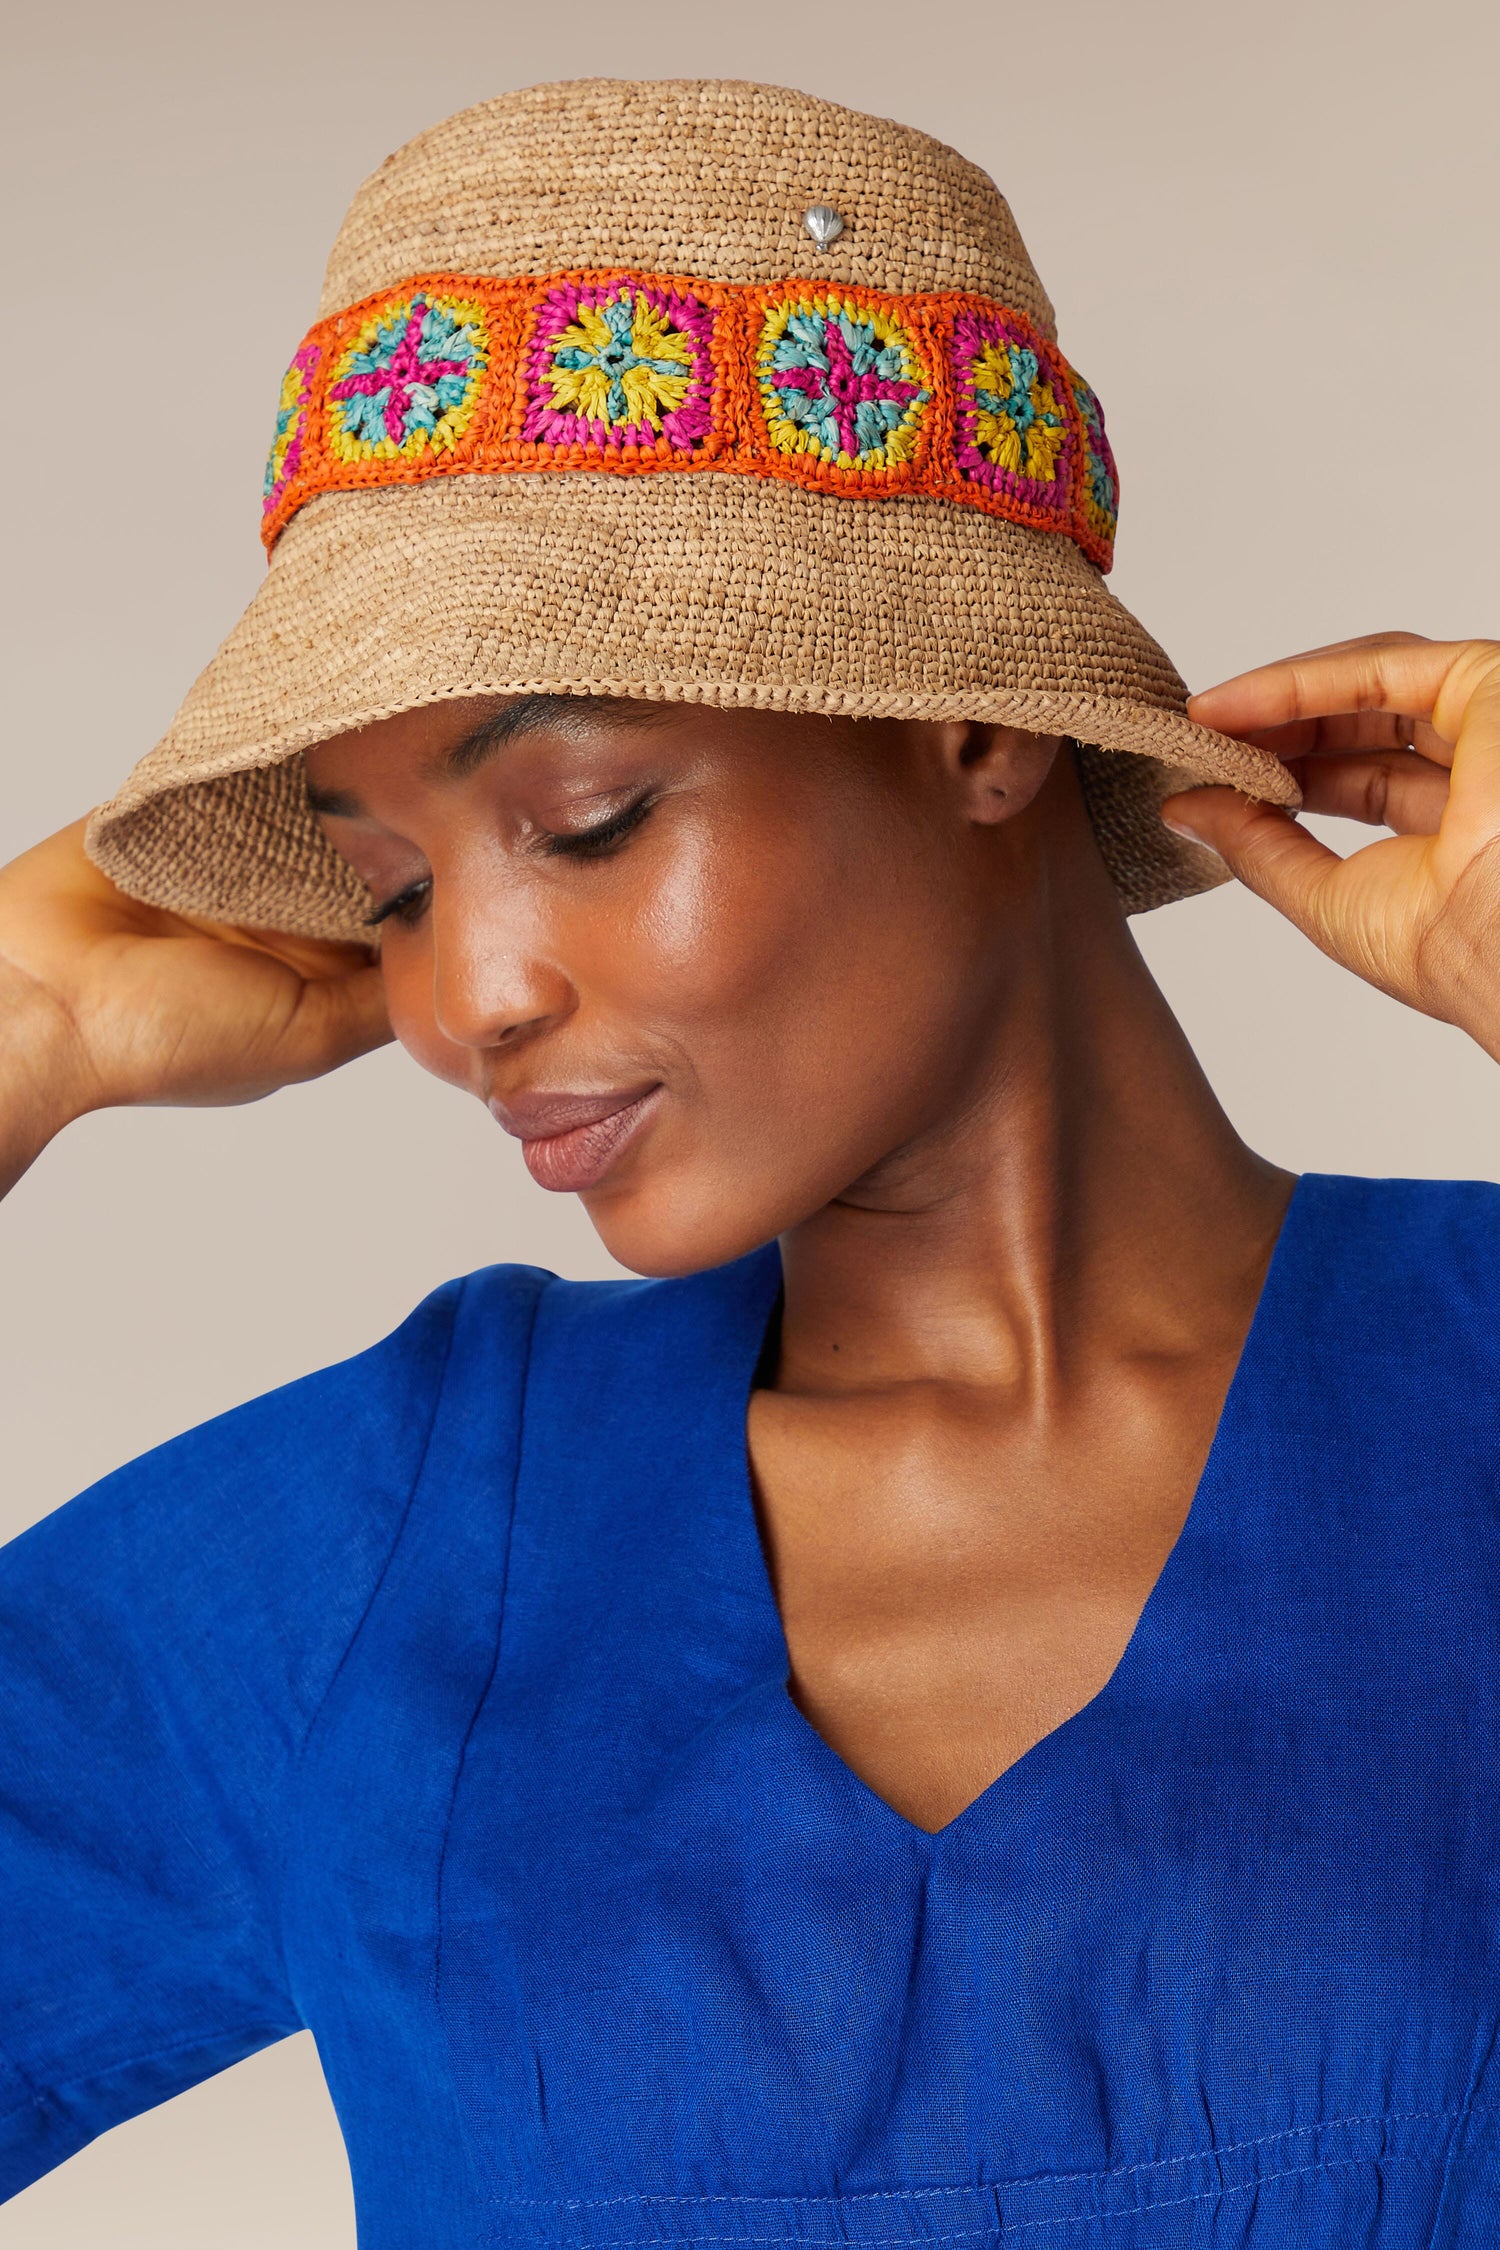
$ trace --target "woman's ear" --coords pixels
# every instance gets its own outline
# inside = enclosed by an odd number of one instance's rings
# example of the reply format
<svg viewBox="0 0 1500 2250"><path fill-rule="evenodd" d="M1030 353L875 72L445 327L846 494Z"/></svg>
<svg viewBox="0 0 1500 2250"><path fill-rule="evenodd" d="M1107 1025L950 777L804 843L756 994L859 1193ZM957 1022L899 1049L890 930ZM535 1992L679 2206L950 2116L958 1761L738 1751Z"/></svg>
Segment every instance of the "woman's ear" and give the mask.
<svg viewBox="0 0 1500 2250"><path fill-rule="evenodd" d="M964 818L977 825L994 825L1007 820L1030 805L1050 773L1062 745L1061 736L1040 735L1006 725L960 722L942 725L938 730L947 739L941 748L957 788Z"/></svg>

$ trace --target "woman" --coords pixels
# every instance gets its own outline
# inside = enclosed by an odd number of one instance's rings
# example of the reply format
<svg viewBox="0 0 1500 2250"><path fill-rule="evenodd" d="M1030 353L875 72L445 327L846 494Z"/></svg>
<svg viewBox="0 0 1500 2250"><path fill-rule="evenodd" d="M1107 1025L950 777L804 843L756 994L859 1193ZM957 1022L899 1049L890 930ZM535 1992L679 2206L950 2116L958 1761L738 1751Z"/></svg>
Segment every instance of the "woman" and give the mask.
<svg viewBox="0 0 1500 2250"><path fill-rule="evenodd" d="M366 2244L898 2244L1021 2236L1104 2244L1481 2244L1500 2226L1495 1386L1500 1267L1495 1190L1287 1177L1233 1135L1131 942L1124 917L1234 871L1349 967L1499 1051L1500 648L1382 636L1268 667L1194 700L1104 586L1115 491L1099 402L1068 366L1009 214L982 176L922 136L770 88L599 84L534 89L461 115L393 157L358 198L333 256L322 315L287 376L266 487L272 572L167 738L110 805L0 876L8 1181L75 1114L111 1103L250 1099L396 1035L424 1065L478 1095L644 1283L573 1286L512 1266L443 1290L376 1350L191 1433L58 1512L4 1557L2 2181L12 2191L113 2123L298 2026L313 2028L348 2140ZM1301 800L1398 831L1340 863L1279 808Z"/></svg>

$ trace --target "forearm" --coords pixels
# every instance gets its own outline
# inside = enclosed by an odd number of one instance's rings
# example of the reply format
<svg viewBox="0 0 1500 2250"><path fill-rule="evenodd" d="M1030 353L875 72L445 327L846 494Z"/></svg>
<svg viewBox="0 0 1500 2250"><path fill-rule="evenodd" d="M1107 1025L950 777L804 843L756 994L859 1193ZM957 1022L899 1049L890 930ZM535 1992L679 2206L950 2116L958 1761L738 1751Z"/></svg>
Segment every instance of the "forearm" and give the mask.
<svg viewBox="0 0 1500 2250"><path fill-rule="evenodd" d="M0 1197L5 1196L56 1134L89 1105L81 1096L76 1065L76 1041L63 1013L48 995L0 961Z"/></svg>

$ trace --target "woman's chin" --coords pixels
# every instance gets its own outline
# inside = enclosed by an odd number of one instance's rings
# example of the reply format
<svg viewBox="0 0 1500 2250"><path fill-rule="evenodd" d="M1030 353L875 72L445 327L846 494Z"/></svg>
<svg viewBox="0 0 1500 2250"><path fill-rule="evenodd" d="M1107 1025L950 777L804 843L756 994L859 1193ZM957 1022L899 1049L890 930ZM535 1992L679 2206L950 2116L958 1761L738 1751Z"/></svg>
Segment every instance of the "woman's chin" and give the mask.
<svg viewBox="0 0 1500 2250"><path fill-rule="evenodd" d="M693 1192L682 1183L656 1179L584 1193L580 1198L604 1247L619 1264L647 1279L679 1278L727 1264L772 1240L782 1229L781 1215L725 1188L713 1195Z"/></svg>

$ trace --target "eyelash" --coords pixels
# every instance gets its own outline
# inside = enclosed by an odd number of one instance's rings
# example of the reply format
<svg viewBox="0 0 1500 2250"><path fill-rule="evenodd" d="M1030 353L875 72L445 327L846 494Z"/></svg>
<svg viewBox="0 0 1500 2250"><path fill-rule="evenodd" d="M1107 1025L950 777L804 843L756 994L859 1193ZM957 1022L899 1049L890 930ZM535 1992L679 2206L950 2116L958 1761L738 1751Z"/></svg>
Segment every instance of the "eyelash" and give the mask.
<svg viewBox="0 0 1500 2250"><path fill-rule="evenodd" d="M423 879L381 905L363 918L365 927L376 927L392 917L410 925L418 919L421 907L430 888L430 879Z"/></svg>
<svg viewBox="0 0 1500 2250"><path fill-rule="evenodd" d="M616 814L591 827L571 832L555 832L547 836L544 847L547 855L585 859L604 855L640 824L653 805L654 799L648 791Z"/></svg>
<svg viewBox="0 0 1500 2250"><path fill-rule="evenodd" d="M581 830L547 835L543 847L548 856L581 859L604 857L646 818L655 801L649 792L604 821ZM430 877L412 885L365 917L365 927L377 926L391 917L410 925L418 919L430 888Z"/></svg>

